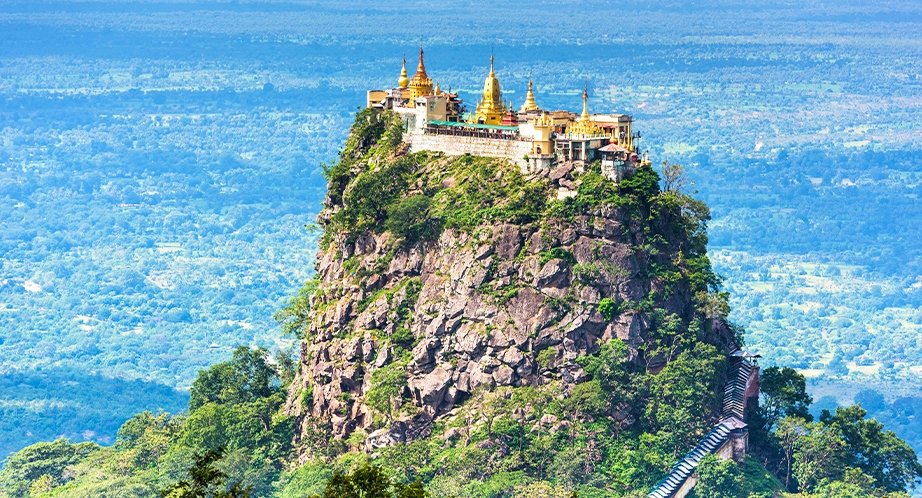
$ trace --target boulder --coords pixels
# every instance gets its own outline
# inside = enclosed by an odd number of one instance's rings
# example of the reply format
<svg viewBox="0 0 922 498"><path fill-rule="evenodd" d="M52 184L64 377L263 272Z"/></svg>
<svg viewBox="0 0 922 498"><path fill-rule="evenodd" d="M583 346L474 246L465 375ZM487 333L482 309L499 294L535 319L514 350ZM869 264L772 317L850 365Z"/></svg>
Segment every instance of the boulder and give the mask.
<svg viewBox="0 0 922 498"><path fill-rule="evenodd" d="M545 240L545 236L540 232L534 232L530 237L528 241L527 249L530 254L537 254L549 248L549 242Z"/></svg>
<svg viewBox="0 0 922 498"><path fill-rule="evenodd" d="M421 377L410 380L410 388L416 401L422 406L426 406L434 408L438 407L441 403L451 381L451 374L443 368L438 367L428 374Z"/></svg>
<svg viewBox="0 0 922 498"><path fill-rule="evenodd" d="M550 170L548 177L552 182L556 182L565 177L568 176L573 167L572 164L567 163L557 167Z"/></svg>
<svg viewBox="0 0 922 498"><path fill-rule="evenodd" d="M543 426L547 427L557 423L558 419L555 415L549 414L545 414L539 419L539 423Z"/></svg>
<svg viewBox="0 0 922 498"><path fill-rule="evenodd" d="M379 429L369 434L365 441L365 450L369 452L379 448L392 446L406 441L407 425L404 421L399 421L394 423L388 428Z"/></svg>
<svg viewBox="0 0 922 498"><path fill-rule="evenodd" d="M522 241L521 240L520 227L509 224L505 224L500 227L497 234L496 255L502 260L512 260L517 256L521 248Z"/></svg>
<svg viewBox="0 0 922 498"><path fill-rule="evenodd" d="M483 324L474 324L469 322L461 324L455 335L456 345L455 347L457 351L473 356L483 348L485 340L483 333Z"/></svg>
<svg viewBox="0 0 922 498"><path fill-rule="evenodd" d="M513 368L514 368L521 364L525 359L524 354L516 348L512 347L507 349L501 356L500 359L503 363Z"/></svg>
<svg viewBox="0 0 922 498"><path fill-rule="evenodd" d="M507 365L501 365L492 372L493 378L497 386L508 386L513 384L516 379L515 371Z"/></svg>
<svg viewBox="0 0 922 498"><path fill-rule="evenodd" d="M374 364L376 368L381 368L390 362L390 348L381 348L378 352L376 359Z"/></svg>
<svg viewBox="0 0 922 498"><path fill-rule="evenodd" d="M361 353L362 349L362 344L363 342L361 337L356 337L347 342L343 351L343 357L348 360L352 361L358 359Z"/></svg>
<svg viewBox="0 0 922 498"><path fill-rule="evenodd" d="M568 264L561 259L552 259L543 266L534 281L534 285L544 293L560 298L564 297L568 293L570 272Z"/></svg>
<svg viewBox="0 0 922 498"><path fill-rule="evenodd" d="M430 337L420 341L412 351L413 361L418 367L423 367L432 363L435 361L435 356L434 352L440 348L442 342L436 337Z"/></svg>

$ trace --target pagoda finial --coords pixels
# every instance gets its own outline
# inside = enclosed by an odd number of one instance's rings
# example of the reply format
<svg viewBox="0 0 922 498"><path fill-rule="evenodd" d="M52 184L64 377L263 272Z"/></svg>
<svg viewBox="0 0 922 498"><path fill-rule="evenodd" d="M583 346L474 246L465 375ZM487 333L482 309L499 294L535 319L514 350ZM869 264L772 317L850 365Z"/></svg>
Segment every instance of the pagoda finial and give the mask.
<svg viewBox="0 0 922 498"><path fill-rule="evenodd" d="M402 67L399 79L398 80L398 84L399 88L404 89L408 87L409 81L408 74L406 68L406 59L404 54L402 62Z"/></svg>
<svg viewBox="0 0 922 498"><path fill-rule="evenodd" d="M581 120L588 121L590 117L588 110L588 84L584 85L583 100L583 109L581 117Z"/></svg>
<svg viewBox="0 0 922 498"><path fill-rule="evenodd" d="M534 98L533 89L533 85L531 75L529 76L528 89L525 101L521 108L520 112L526 112L532 110L537 110L538 108Z"/></svg>
<svg viewBox="0 0 922 498"><path fill-rule="evenodd" d="M419 63L416 72L409 83L410 95L410 101L414 102L416 98L431 94L433 88L432 85L432 81L426 73L424 62L424 53L422 45L420 45Z"/></svg>
<svg viewBox="0 0 922 498"><path fill-rule="evenodd" d="M419 57L419 61L417 69L417 74L425 76L426 72L424 64L424 51L422 45L420 45Z"/></svg>
<svg viewBox="0 0 922 498"><path fill-rule="evenodd" d="M499 81L496 77L494 66L494 57L491 52L489 74L485 80L484 87L481 100L478 104L475 114L477 121L487 124L498 124L502 119L502 114L506 103L503 101Z"/></svg>

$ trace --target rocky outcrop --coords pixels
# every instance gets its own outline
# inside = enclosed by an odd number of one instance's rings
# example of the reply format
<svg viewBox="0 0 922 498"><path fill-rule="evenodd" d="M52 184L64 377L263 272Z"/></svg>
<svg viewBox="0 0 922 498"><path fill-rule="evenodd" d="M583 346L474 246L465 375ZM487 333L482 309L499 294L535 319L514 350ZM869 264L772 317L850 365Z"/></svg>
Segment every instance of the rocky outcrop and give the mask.
<svg viewBox="0 0 922 498"><path fill-rule="evenodd" d="M671 220L659 218L660 250L648 251L648 230L625 210L604 204L571 217L548 217L530 222L485 224L474 230L443 229L436 240L409 244L386 231L335 235L317 257L318 289L311 301L313 317L301 345L301 366L288 403L288 412L300 417L303 433L319 421L331 424L334 437L344 438L358 429L367 432L367 450L423 436L433 421L453 411L479 389L560 383L565 390L587 378L576 358L597 352L604 342L618 338L626 343L632 360L648 368L656 368L657 358L644 358L642 347L654 322L640 302L655 299L657 308L677 317L685 329L696 314L688 282L666 282L649 271L654 263L666 265L680 257L681 236L670 240ZM579 188L580 181L568 167L538 173L528 180L546 186L549 200L560 190ZM338 207L329 201L320 221L326 224ZM617 312L607 317L599 310L603 300ZM631 420L627 410L618 409L619 420ZM391 403L381 404L380 393L389 393ZM445 178L443 184L458 182L456 178ZM398 375L375 375L380 371Z"/></svg>

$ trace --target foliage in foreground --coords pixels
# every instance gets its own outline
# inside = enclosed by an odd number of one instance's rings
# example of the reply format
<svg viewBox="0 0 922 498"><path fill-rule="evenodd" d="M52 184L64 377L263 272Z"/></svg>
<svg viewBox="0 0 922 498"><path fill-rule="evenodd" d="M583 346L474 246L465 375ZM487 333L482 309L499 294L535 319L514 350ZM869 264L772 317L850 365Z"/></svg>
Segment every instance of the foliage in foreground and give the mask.
<svg viewBox="0 0 922 498"><path fill-rule="evenodd" d="M754 458L739 466L730 462L704 461L699 471L701 482L700 496L747 496L752 492L744 486L753 479L746 474L751 470L750 463L756 461L774 474L778 487L807 496L824 497L899 497L922 481L922 469L912 448L876 420L866 418L867 412L859 405L837 409L834 415L824 410L818 422L807 411L813 400L807 395L804 377L792 369L772 367L762 371L760 405L750 422L750 444Z"/></svg>
<svg viewBox="0 0 922 498"><path fill-rule="evenodd" d="M633 369L625 359L624 344L614 340L584 363L591 380L580 384L566 397L554 388L503 388L473 396L457 418L436 424L432 437L380 450L370 457L361 451L362 437L348 441L347 452L286 471L293 457L291 421L280 414L285 379L292 378L284 357L270 365L265 351L239 348L232 359L200 373L189 416L142 413L123 424L116 446L106 448L90 443L71 444L63 440L32 445L9 458L0 474L0 497L113 497L226 498L251 496L424 498L430 495L478 498L565 498L577 490L581 496L642 496L695 439L687 425L704 416L699 400L714 387L696 380L715 370L716 353L701 348L678 357L656 376ZM897 498L922 475L913 450L856 406L823 414L817 422L799 416L810 403L801 377L791 369L768 368L764 373L762 405L755 420L764 420L762 427L752 426L755 453L740 464L708 457L697 470L700 479L695 497L771 497L782 488L806 498ZM633 427L615 423L610 411L640 393L662 401L658 411L650 411Z"/></svg>
<svg viewBox="0 0 922 498"><path fill-rule="evenodd" d="M11 456L0 471L0 496L13 498L56 497L158 497L161 491L171 498L245 496L245 491L251 490L253 496L269 496L274 492L273 483L292 456L293 420L279 413L285 397L282 379L290 379L293 362L282 354L270 365L267 350L239 347L231 360L201 371L196 381L188 415L143 412L130 419L119 429L117 442L111 447L102 447L92 443L71 444L65 439L33 445Z"/></svg>
<svg viewBox="0 0 922 498"><path fill-rule="evenodd" d="M239 482L232 485L227 490L226 480L229 475L214 466L224 455L224 448L217 450L210 450L201 455L195 457L193 466L189 469L189 479L181 480L165 490L158 491L162 498L249 498L252 487L242 487Z"/></svg>
<svg viewBox="0 0 922 498"><path fill-rule="evenodd" d="M429 498L429 494L425 490L423 484L418 479L408 484L392 479L380 468L366 463L350 473L337 472L328 480L322 493L314 495L310 498Z"/></svg>

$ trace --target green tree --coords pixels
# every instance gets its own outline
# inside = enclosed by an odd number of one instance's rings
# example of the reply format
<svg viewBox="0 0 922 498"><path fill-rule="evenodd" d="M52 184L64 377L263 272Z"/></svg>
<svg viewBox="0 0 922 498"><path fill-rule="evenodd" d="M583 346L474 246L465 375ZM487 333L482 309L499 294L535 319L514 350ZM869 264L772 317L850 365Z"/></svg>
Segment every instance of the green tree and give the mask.
<svg viewBox="0 0 922 498"><path fill-rule="evenodd" d="M30 486L28 495L31 496L37 497L52 490L59 485L59 484L55 478L48 474L44 474Z"/></svg>
<svg viewBox="0 0 922 498"><path fill-rule="evenodd" d="M217 468L216 463L223 457L224 449L210 450L195 457L194 463L189 470L189 479L182 480L170 487L160 491L162 498L250 498L250 490L242 487L239 482L228 487L225 483L228 475Z"/></svg>
<svg viewBox="0 0 922 498"><path fill-rule="evenodd" d="M217 364L206 370L199 371L199 376L193 383L190 392L189 409L191 413L206 403L231 404L244 403L263 398L267 398L280 391L277 371L267 361L268 351L263 348L253 349L241 345L234 352L231 361Z"/></svg>
<svg viewBox="0 0 922 498"><path fill-rule="evenodd" d="M15 498L28 497L31 486L40 480L45 484L56 483L61 484L66 482L65 469L80 462L100 447L93 443L85 443L71 444L69 440L61 438L52 442L40 442L25 448L7 458L3 468L0 472L0 490Z"/></svg>
<svg viewBox="0 0 922 498"><path fill-rule="evenodd" d="M820 419L822 423L835 428L841 433L846 445L845 452L845 464L853 468L859 468L876 482L877 486L889 491L908 491L922 478L922 468L913 449L904 441L891 431L885 431L882 424L873 419L865 419L867 412L858 405L846 408L838 407L834 415L823 409Z"/></svg>
<svg viewBox="0 0 922 498"><path fill-rule="evenodd" d="M430 240L436 238L439 234L441 226L440 220L430 217L428 212L433 200L423 194L419 194L402 199L386 209L387 217L383 227L398 236L405 238L410 243L420 240Z"/></svg>
<svg viewBox="0 0 922 498"><path fill-rule="evenodd" d="M381 468L366 463L351 473L336 473L329 479L323 492L319 495L315 495L310 498L429 498L428 494L419 480L406 484L397 481L393 481L385 474Z"/></svg>
<svg viewBox="0 0 922 498"><path fill-rule="evenodd" d="M847 468L840 480L825 480L818 484L812 495L813 498L875 498L883 496L887 498L897 498L900 493L896 494L886 494L882 493L874 486L875 482L873 478L865 474L859 469Z"/></svg>
<svg viewBox="0 0 922 498"><path fill-rule="evenodd" d="M808 410L813 399L806 392L805 377L789 367L780 368L774 365L762 371L760 377L760 391L761 395L757 417L758 423L767 431L771 431L777 421L782 417L797 417L809 422L813 420Z"/></svg>
<svg viewBox="0 0 922 498"><path fill-rule="evenodd" d="M132 461L135 466L142 468L154 465L159 458L168 451L169 446L180 430L184 417L161 413L155 416L150 411L145 411L126 421L118 430L115 448L124 453L132 455Z"/></svg>
<svg viewBox="0 0 922 498"><path fill-rule="evenodd" d="M650 398L644 409L645 426L656 432L674 458L693 446L704 435L712 420L712 414L717 411L721 398L716 393L719 372L724 370L726 358L714 347L704 343L696 343L691 350L683 351L658 374L648 376Z"/></svg>
<svg viewBox="0 0 922 498"><path fill-rule="evenodd" d="M601 388L607 393L606 402L608 406L615 406L621 403L635 404L639 393L638 386L640 374L634 371L635 367L628 359L628 350L626 344L618 339L614 339L602 345L597 355L580 357L576 360L583 366L586 372L593 380L598 381Z"/></svg>
<svg viewBox="0 0 922 498"><path fill-rule="evenodd" d="M571 420L574 424L589 416L595 417L600 415L605 409L607 405L607 394L603 389L599 380L594 379L590 381L580 383L573 387L569 395L560 402L564 413L570 415Z"/></svg>
<svg viewBox="0 0 922 498"><path fill-rule="evenodd" d="M670 163L667 161L662 161L660 169L663 183L662 190L666 191L683 192L688 182L688 179L685 173L684 166L676 163Z"/></svg>
<svg viewBox="0 0 922 498"><path fill-rule="evenodd" d="M395 363L374 371L372 375L370 387L364 398L365 403L370 407L387 418L388 422L392 421L401 405L403 388L407 385L407 375L405 370L399 365Z"/></svg>
<svg viewBox="0 0 922 498"><path fill-rule="evenodd" d="M805 431L804 426L808 421L797 417L785 417L778 421L776 429L772 435L775 443L780 447L783 457L782 456L781 467L785 470L782 476L784 484L787 489L791 489L791 482L796 444Z"/></svg>
<svg viewBox="0 0 922 498"><path fill-rule="evenodd" d="M709 454L702 459L696 470L699 479L692 493L692 498L736 498L744 495L743 490L743 480L735 460L721 460L713 454Z"/></svg>
<svg viewBox="0 0 922 498"><path fill-rule="evenodd" d="M598 311L602 314L606 321L612 321L620 312L620 307L617 302L610 298L603 298L598 305Z"/></svg>
<svg viewBox="0 0 922 498"><path fill-rule="evenodd" d="M828 426L821 423L808 423L802 425L799 436L794 443L792 474L801 490L811 492L822 482L838 480L844 473L846 469L846 444L839 429L833 426Z"/></svg>
<svg viewBox="0 0 922 498"><path fill-rule="evenodd" d="M311 317L311 309L310 300L316 291L320 283L317 278L313 278L305 283L295 296L290 298L286 303L284 307L275 314L274 318L281 326L284 334L293 336L299 339L305 338L304 334L308 329Z"/></svg>

